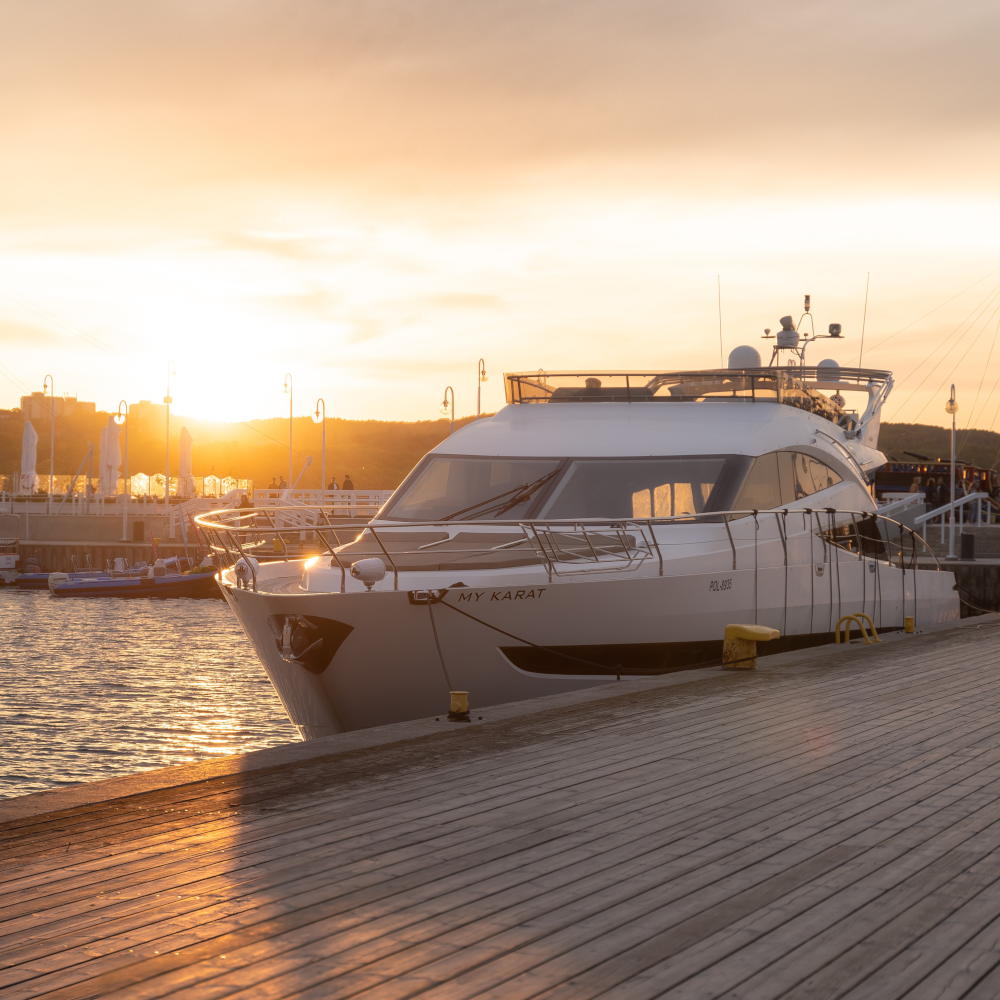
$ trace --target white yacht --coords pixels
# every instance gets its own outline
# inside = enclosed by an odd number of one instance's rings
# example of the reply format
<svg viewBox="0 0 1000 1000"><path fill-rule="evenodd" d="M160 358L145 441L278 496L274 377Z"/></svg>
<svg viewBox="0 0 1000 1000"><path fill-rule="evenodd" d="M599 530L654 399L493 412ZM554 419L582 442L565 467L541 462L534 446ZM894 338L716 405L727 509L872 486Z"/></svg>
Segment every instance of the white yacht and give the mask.
<svg viewBox="0 0 1000 1000"><path fill-rule="evenodd" d="M918 534L877 513L869 482L885 458L877 449L880 412L893 383L889 372L805 363L805 347L814 340L785 316L768 366L751 347L736 348L726 369L685 372L536 372L505 375L507 406L494 416L467 424L424 457L369 524L346 535L318 509L218 512L198 519L214 548L227 560L219 580L294 724L305 738L448 712L450 690L469 691L473 709L605 682L621 676L655 674L719 661L724 625L758 623L781 630L769 651L829 641L842 615L866 612L879 629L898 629L912 616L918 627L959 619L954 574L941 570Z"/></svg>

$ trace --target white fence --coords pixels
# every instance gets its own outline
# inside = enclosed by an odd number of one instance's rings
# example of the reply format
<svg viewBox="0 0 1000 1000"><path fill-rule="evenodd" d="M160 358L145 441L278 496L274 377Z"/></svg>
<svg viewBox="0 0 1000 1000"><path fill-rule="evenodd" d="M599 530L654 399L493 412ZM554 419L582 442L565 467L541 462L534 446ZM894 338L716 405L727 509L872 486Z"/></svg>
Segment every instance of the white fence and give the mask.
<svg viewBox="0 0 1000 1000"><path fill-rule="evenodd" d="M58 496L50 499L46 497L18 497L0 493L0 514L56 515L121 516L127 499L122 495L108 498L77 496L70 498ZM169 515L175 508L175 504L168 505L159 500L132 498L127 503L129 516ZM212 501L216 507L223 505L221 500Z"/></svg>
<svg viewBox="0 0 1000 1000"><path fill-rule="evenodd" d="M256 489L253 494L252 501L254 507L322 506L331 517L373 517L388 499L392 495L392 491L303 490L295 489Z"/></svg>

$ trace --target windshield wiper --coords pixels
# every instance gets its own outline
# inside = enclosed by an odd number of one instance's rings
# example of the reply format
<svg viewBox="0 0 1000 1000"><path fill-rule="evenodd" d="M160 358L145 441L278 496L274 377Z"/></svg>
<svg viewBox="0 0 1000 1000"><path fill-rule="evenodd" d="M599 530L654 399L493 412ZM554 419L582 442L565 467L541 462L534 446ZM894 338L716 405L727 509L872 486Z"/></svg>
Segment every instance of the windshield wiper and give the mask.
<svg viewBox="0 0 1000 1000"><path fill-rule="evenodd" d="M484 499L459 510L443 516L440 520L450 520L475 512L485 515L493 513L503 513L512 509L530 497L562 470L560 466L535 480L507 490L499 494Z"/></svg>

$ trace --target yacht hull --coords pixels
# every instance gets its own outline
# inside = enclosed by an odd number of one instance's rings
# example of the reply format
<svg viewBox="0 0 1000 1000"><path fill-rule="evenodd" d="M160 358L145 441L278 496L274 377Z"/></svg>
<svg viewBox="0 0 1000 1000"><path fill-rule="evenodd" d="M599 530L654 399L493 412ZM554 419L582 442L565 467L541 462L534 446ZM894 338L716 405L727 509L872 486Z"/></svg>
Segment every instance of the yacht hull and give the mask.
<svg viewBox="0 0 1000 1000"><path fill-rule="evenodd" d="M493 705L605 683L618 677L662 673L719 662L723 629L729 623L760 623L781 630L780 649L828 641L842 615L865 611L881 630L900 628L907 616L923 627L959 619L959 604L952 573L899 568L846 554L820 568L811 564L640 578L614 576L447 589L428 603L424 592L399 589L344 593L239 589L223 577L223 593L242 623L290 717L305 738L446 713L450 689L469 691L474 712Z"/></svg>

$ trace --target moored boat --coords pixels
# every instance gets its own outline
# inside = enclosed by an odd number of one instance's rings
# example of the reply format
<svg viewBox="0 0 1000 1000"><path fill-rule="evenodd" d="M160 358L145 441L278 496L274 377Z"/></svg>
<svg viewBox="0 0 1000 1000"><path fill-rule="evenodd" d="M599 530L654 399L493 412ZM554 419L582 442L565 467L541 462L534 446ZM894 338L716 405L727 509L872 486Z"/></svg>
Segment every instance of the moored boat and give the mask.
<svg viewBox="0 0 1000 1000"><path fill-rule="evenodd" d="M770 625L781 632L780 649L829 641L842 615L865 614L881 629L900 629L908 617L923 626L959 619L954 574L942 570L915 531L878 513L870 483L886 458L877 448L880 413L893 384L890 372L805 362L805 347L814 340L785 316L769 366L753 348L736 348L726 369L690 371L520 373L505 375L508 406L493 417L470 423L425 456L368 526L351 540L324 525L321 511L291 510L266 522L240 510L197 519L217 552L231 564L219 575L223 593L243 625L292 720L305 738L440 713L451 690L469 691L477 707L584 687L623 676L660 673L719 661L725 624ZM292 531L313 544L312 558L263 561L255 556Z"/></svg>
<svg viewBox="0 0 1000 1000"><path fill-rule="evenodd" d="M208 564L186 569L180 560L172 560L174 565L168 565L168 560L160 559L140 573L119 574L79 575L52 572L48 577L48 589L57 597L221 597L215 578L216 568Z"/></svg>

